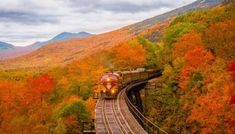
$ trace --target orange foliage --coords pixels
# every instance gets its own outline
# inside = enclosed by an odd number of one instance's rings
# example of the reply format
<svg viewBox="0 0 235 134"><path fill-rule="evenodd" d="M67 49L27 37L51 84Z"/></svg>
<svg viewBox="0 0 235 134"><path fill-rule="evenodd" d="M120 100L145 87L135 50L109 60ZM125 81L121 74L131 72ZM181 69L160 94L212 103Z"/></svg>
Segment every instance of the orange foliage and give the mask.
<svg viewBox="0 0 235 134"><path fill-rule="evenodd" d="M4 102L9 102L10 100L10 99L9 96L10 98L9 91L10 93L9 89L10 83L9 85L8 81L4 80L6 81L0 81L0 91L1 101Z"/></svg>
<svg viewBox="0 0 235 134"><path fill-rule="evenodd" d="M137 40L133 40L129 42L128 43L122 44L118 46L114 49L114 62L115 66L124 69L131 69L136 68L143 65L145 63L146 57L146 53L144 49L139 43Z"/></svg>
<svg viewBox="0 0 235 134"><path fill-rule="evenodd" d="M0 99L3 105L3 106L7 106L8 108L8 106L16 110L19 105L14 105L14 103L15 103L21 99L22 99L23 95L24 90L25 92L24 84L20 82L9 82L5 80L6 81L0 81Z"/></svg>
<svg viewBox="0 0 235 134"><path fill-rule="evenodd" d="M191 74L195 69L191 67L185 67L181 70L180 74L180 78L179 87L184 91L188 90L187 89L187 82L190 78Z"/></svg>
<svg viewBox="0 0 235 134"><path fill-rule="evenodd" d="M229 70L233 80L235 83L235 60L231 62L229 66Z"/></svg>
<svg viewBox="0 0 235 134"><path fill-rule="evenodd" d="M192 123L193 121L197 121L201 123L202 133L206 134L214 132L216 133L216 127L223 127L228 129L224 131L227 132L235 131L231 129L231 124L228 123L228 121L235 117L234 115L235 109L229 107L228 103L230 98L230 93L231 87L225 85L222 89L218 89L213 91L205 96L198 96L193 109L191 112L191 115L187 118L187 122Z"/></svg>
<svg viewBox="0 0 235 134"><path fill-rule="evenodd" d="M28 79L27 83L23 81L0 81L0 112L1 110L0 116L1 120L2 120L0 124L0 134L1 132L8 133L14 133L15 131L19 131L19 133L29 133L37 131L37 127L41 127L45 129L48 127L41 125L43 126L37 126L39 121L44 121L46 117L51 109L50 104L42 105L42 101L46 94L50 93L54 88L55 87L55 83L53 79L48 74L44 74L42 75L34 78ZM11 123L8 122L13 122Z"/></svg>
<svg viewBox="0 0 235 134"><path fill-rule="evenodd" d="M86 82L88 81L96 83L100 77L107 69L104 65L103 61L104 59L102 55L98 55L100 56L90 56L80 60L72 62L69 66L68 64L68 70L69 74L73 74L69 76L71 77L78 80L80 82Z"/></svg>
<svg viewBox="0 0 235 134"><path fill-rule="evenodd" d="M212 64L210 63L213 63L214 58L212 54L203 48L202 47L198 47L186 53L186 55L184 57L185 62L186 62L183 68L180 73L180 82L179 84L180 88L184 90L184 92L187 88L187 81L189 80L190 76L194 71L199 70L204 70L208 69L208 66Z"/></svg>
<svg viewBox="0 0 235 134"><path fill-rule="evenodd" d="M22 101L24 90L25 92L24 84L20 82L11 82L4 80L6 81L0 81L0 121L0 134L2 130L5 134L6 133L13 129L12 128L9 123L10 119L11 121L13 116L14 117L22 108L22 106L21 99ZM16 125L15 123L14 125Z"/></svg>
<svg viewBox="0 0 235 134"><path fill-rule="evenodd" d="M185 34L177 41L178 42L174 44L173 51L173 58L179 57L183 57L187 52L196 48L197 47L202 47L203 45L202 38L201 40L201 35L199 33L195 32L191 32L186 34Z"/></svg>
<svg viewBox="0 0 235 134"><path fill-rule="evenodd" d="M90 112L92 118L94 118L95 114L94 111L95 113L95 104L96 104L94 100L93 98L92 100L91 96L86 102L86 108L88 111L89 112Z"/></svg>
<svg viewBox="0 0 235 134"><path fill-rule="evenodd" d="M203 68L207 67L207 65L212 63L214 59L214 56L210 53L212 52L209 52L203 48L201 47L197 48L196 48L191 51L190 51L185 55L184 59L186 62L186 66L190 66L190 67L203 69Z"/></svg>
<svg viewBox="0 0 235 134"><path fill-rule="evenodd" d="M213 24L206 32L206 39L207 43L206 46L215 51L216 55L220 57L224 58L228 60L234 59L235 57L235 21L234 19L232 20L226 20L226 21Z"/></svg>

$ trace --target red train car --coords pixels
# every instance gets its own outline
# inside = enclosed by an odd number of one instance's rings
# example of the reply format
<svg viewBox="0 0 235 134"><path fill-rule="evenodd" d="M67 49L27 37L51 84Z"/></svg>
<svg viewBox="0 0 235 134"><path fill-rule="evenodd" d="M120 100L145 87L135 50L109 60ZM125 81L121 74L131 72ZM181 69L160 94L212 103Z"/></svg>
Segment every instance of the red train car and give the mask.
<svg viewBox="0 0 235 134"><path fill-rule="evenodd" d="M104 75L103 75L100 80L101 90L101 97L104 98L116 98L119 91L118 85L120 80L120 78L119 74L115 73L108 73Z"/></svg>

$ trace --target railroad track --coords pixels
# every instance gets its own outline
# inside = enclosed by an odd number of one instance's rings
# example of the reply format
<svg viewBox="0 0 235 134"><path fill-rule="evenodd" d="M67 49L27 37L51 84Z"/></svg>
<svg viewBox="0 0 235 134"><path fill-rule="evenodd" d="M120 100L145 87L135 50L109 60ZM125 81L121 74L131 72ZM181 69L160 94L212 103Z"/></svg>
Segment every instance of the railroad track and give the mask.
<svg viewBox="0 0 235 134"><path fill-rule="evenodd" d="M121 105L122 105L120 102L122 96L124 92L125 91L121 91L118 96L117 99L102 99L98 100L96 107L96 133L101 134L134 134L135 132L130 128L129 124L126 120L121 110L120 104Z"/></svg>

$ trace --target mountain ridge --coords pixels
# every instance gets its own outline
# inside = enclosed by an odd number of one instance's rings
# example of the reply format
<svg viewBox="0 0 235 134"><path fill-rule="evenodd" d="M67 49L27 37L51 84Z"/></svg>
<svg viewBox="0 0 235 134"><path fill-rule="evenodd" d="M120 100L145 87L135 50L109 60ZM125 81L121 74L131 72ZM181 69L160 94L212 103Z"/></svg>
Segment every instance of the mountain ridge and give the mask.
<svg viewBox="0 0 235 134"><path fill-rule="evenodd" d="M4 42L0 41L0 50L3 49L10 49L16 47L14 45Z"/></svg>
<svg viewBox="0 0 235 134"><path fill-rule="evenodd" d="M41 47L46 45L50 43L62 41L74 38L82 38L94 35L87 32L81 32L75 33L67 32L63 32L59 34L58 34L52 38L47 41L38 41L30 45L23 47L15 46L11 44L3 42L0 41L0 60L10 59L11 58L15 58L19 56L22 56L29 53L34 51L40 48Z"/></svg>
<svg viewBox="0 0 235 134"><path fill-rule="evenodd" d="M62 32L58 34L52 38L46 41L38 41L32 44L31 46L43 46L49 43L56 42L57 42L70 39L75 38L81 38L86 37L94 35L93 34L86 32L80 32L76 33L68 32Z"/></svg>

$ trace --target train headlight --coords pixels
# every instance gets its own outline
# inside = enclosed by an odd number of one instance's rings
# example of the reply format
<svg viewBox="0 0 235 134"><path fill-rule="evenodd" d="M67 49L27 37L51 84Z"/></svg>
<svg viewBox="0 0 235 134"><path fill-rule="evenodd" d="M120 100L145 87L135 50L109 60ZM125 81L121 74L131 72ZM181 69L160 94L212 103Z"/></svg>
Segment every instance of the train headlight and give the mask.
<svg viewBox="0 0 235 134"><path fill-rule="evenodd" d="M114 94L115 92L114 88L113 90L112 88L111 93Z"/></svg>
<svg viewBox="0 0 235 134"><path fill-rule="evenodd" d="M106 91L104 88L103 92L105 93Z"/></svg>
<svg viewBox="0 0 235 134"><path fill-rule="evenodd" d="M107 78L107 82L110 82L112 80L109 78Z"/></svg>

